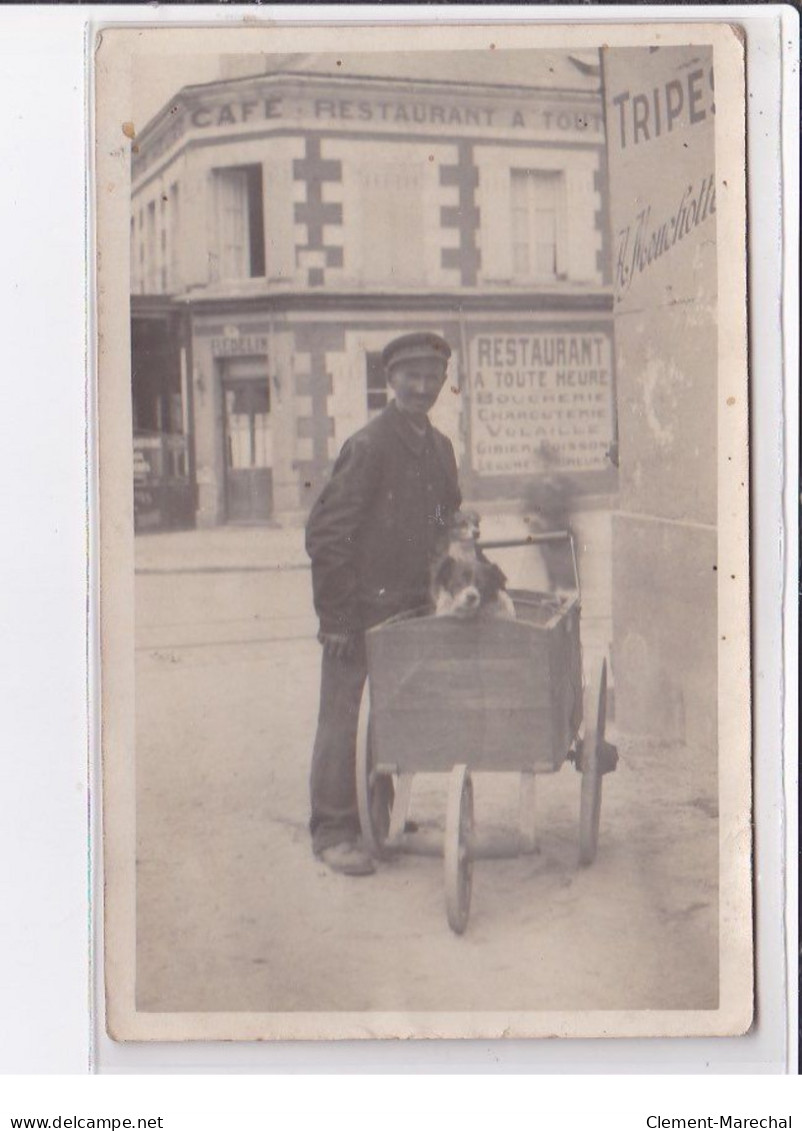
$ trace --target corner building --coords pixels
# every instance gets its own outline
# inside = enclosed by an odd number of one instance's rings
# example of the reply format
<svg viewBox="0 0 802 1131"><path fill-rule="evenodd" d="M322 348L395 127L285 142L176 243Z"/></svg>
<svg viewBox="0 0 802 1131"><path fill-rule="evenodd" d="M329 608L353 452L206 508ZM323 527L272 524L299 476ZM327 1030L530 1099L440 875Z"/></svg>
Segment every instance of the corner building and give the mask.
<svg viewBox="0 0 802 1131"><path fill-rule="evenodd" d="M131 264L134 325L159 303L181 322L172 385L159 393L174 430L183 429L197 525L299 519L315 499L344 440L386 404L388 395L378 355L390 337L415 329L436 330L453 345L450 381L431 417L455 444L465 496L489 506L517 504L527 483L548 465L570 472L589 497L615 490L615 417L605 140L598 76L591 65L551 51L530 54L531 85L490 84L337 74L334 65L319 71L265 73L182 89L138 137L132 172ZM138 382L134 356L134 414L153 422L151 385Z"/></svg>

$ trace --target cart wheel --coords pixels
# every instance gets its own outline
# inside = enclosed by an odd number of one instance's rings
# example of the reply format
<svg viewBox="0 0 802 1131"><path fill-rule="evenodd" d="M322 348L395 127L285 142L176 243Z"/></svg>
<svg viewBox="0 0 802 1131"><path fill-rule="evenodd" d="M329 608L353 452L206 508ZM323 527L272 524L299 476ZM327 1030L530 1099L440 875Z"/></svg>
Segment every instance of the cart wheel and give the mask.
<svg viewBox="0 0 802 1131"><path fill-rule="evenodd" d="M607 667L605 658L602 664L598 681L592 681L586 690L585 729L582 752L582 775L580 813L580 842L579 865L587 866L593 863L597 854L600 815L603 771L600 762L600 752L605 740L607 690Z"/></svg>
<svg viewBox="0 0 802 1131"><path fill-rule="evenodd" d="M370 696L368 684L366 683L361 703L358 726L356 750L356 778L358 810L363 839L372 856L381 859L388 859L392 854L386 846L394 794L392 775L377 773L373 767L373 754L370 733Z"/></svg>
<svg viewBox="0 0 802 1131"><path fill-rule="evenodd" d="M456 934L463 934L467 925L470 908L473 866L472 851L473 825L473 789L469 771L463 763L454 767L450 776L446 819L445 842L445 879L447 916L450 927Z"/></svg>

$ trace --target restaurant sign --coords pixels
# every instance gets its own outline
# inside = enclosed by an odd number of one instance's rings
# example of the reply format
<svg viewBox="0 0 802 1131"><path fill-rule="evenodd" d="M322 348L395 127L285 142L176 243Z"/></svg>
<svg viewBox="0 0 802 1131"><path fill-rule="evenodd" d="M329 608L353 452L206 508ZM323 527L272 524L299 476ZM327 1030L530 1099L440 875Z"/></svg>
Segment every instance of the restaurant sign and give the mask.
<svg viewBox="0 0 802 1131"><path fill-rule="evenodd" d="M366 89L344 92L290 85L280 89L273 83L251 86L246 92L234 86L199 97L181 92L157 128L139 140L133 154L133 175L139 176L189 132L195 136L221 131L242 133L278 129L336 128L366 134L389 130L403 136L421 132L435 137L456 135L573 141L601 145L604 137L603 118L597 95L577 93L571 100L549 98L548 94L488 98L476 93L457 92L429 95L420 90L414 96Z"/></svg>
<svg viewBox="0 0 802 1131"><path fill-rule="evenodd" d="M547 331L521 334L484 334L475 336L470 343L470 403L472 467L475 473L487 475L524 475L538 473L546 463L567 470L597 470L609 466L608 454L613 438L613 397L611 335L605 330L581 332Z"/></svg>

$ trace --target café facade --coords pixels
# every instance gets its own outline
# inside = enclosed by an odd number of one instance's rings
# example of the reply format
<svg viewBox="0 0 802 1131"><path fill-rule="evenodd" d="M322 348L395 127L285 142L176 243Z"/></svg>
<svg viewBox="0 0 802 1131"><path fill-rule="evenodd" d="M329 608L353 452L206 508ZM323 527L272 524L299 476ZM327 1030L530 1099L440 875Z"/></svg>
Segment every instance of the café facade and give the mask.
<svg viewBox="0 0 802 1131"><path fill-rule="evenodd" d="M180 453L169 461L176 481L186 480L180 522L208 526L229 522L291 521L303 516L321 488L343 441L388 402L379 351L394 335L423 328L441 333L453 346L448 381L431 418L454 441L465 496L486 505L516 506L533 480L548 470L565 471L588 501L616 489L616 436L605 135L598 73L562 58L559 85L533 74L530 86L279 71L183 88L136 138L132 169L131 262L134 425L141 522L153 500L155 449Z"/></svg>

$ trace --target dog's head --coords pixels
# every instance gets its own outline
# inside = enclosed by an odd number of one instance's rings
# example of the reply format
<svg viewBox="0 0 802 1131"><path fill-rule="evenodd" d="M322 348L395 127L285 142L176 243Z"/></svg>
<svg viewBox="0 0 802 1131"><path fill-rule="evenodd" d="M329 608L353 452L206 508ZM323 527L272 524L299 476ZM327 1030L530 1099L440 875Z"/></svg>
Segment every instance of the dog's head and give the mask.
<svg viewBox="0 0 802 1131"><path fill-rule="evenodd" d="M491 604L505 587L506 577L498 566L487 561L462 559L449 556L444 558L437 568L433 580L436 604L439 610L449 614L467 618L477 615L482 607Z"/></svg>
<svg viewBox="0 0 802 1131"><path fill-rule="evenodd" d="M480 517L477 512L466 510L457 510L451 518L448 529L449 539L453 542L474 542L478 541L480 530Z"/></svg>
<svg viewBox="0 0 802 1131"><path fill-rule="evenodd" d="M477 557L480 517L475 511L457 510L451 514L447 524L442 526L438 529L435 557L438 560L450 554L456 557Z"/></svg>

